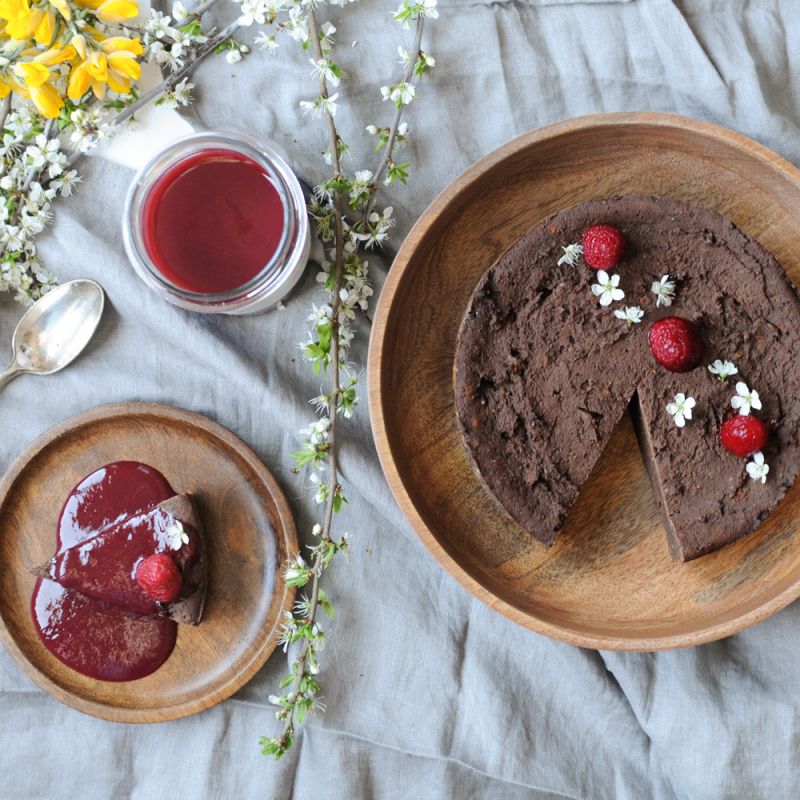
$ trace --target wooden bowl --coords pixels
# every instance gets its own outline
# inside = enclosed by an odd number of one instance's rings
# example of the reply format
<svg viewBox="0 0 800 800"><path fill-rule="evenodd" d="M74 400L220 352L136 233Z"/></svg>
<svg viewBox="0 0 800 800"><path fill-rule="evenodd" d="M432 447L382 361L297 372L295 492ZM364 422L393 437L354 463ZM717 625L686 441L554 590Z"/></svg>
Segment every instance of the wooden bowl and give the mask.
<svg viewBox="0 0 800 800"><path fill-rule="evenodd" d="M369 400L373 430L383 469L398 503L424 543L443 567L474 595L507 617L533 630L580 646L620 650L649 650L696 645L729 635L770 615L800 596L800 481L759 530L716 553L686 564L673 561L629 418L623 420L582 491L558 539L550 550L530 537L497 504L472 469L457 426L453 387L453 363L457 330L474 287L491 263L524 231L543 218L583 200L617 194L654 194L692 202L721 212L771 251L796 284L800 281L800 171L754 141L715 125L677 116L648 113L598 114L551 125L520 137L479 161L434 200L404 242L383 288L374 323L369 353Z"/></svg>
<svg viewBox="0 0 800 800"><path fill-rule="evenodd" d="M212 706L230 696L257 672L274 649L281 616L293 603L294 591L286 588L278 573L297 552L296 532L290 510L276 481L254 453L227 429L198 414L164 405L133 403L101 407L69 418L33 442L14 462L0 484L0 638L19 665L34 682L67 705L96 717L123 722L157 722L187 716ZM108 462L134 459L162 471L176 491L194 493L204 526L209 562L209 590L204 618L198 627L180 625L175 649L163 666L143 679L119 683L96 681L68 668L44 647L34 627L30 607L35 580L26 569L51 557L55 544L57 519L65 497L82 478Z"/></svg>

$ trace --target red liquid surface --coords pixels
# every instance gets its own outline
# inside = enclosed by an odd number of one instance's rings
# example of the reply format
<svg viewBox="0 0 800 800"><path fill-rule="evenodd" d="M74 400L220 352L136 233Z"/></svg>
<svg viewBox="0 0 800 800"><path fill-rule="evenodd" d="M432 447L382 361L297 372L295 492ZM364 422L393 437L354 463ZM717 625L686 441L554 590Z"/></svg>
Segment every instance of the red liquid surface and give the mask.
<svg viewBox="0 0 800 800"><path fill-rule="evenodd" d="M139 614L66 588L52 581L39 579L32 596L32 610L35 626L48 650L70 667L87 676L106 681L125 681L143 677L159 668L173 651L178 625L170 619ZM154 469L137 462L115 462L94 472L73 489L63 507L58 525L57 552L76 545L119 523L129 515L146 515L147 510L175 494L164 477Z"/></svg>
<svg viewBox="0 0 800 800"><path fill-rule="evenodd" d="M202 152L174 165L156 181L145 200L142 219L144 244L151 259L163 276L178 287L200 293L219 293L242 287L264 269L278 248L284 227L284 206L270 176L252 159L233 151L215 149Z"/></svg>

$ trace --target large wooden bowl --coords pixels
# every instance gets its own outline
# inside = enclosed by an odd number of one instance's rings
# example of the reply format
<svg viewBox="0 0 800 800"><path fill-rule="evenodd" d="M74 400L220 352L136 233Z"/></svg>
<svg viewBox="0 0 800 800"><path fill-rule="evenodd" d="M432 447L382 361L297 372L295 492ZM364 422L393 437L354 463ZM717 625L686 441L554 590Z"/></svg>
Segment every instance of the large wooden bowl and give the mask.
<svg viewBox="0 0 800 800"><path fill-rule="evenodd" d="M15 460L0 483L0 640L29 677L58 700L84 713L119 722L158 722L191 715L221 702L252 678L275 648L282 615L292 607L295 591L284 585L279 573L297 552L296 532L290 509L275 479L251 449L221 425L193 412L160 404L130 403L100 407L69 418L38 438ZM209 567L208 597L202 622L197 626L180 625L175 650L159 670L141 679L119 683L99 681L79 674L60 662L43 645L32 623L30 600L35 580L26 569L51 557L55 544L57 519L65 497L82 478L110 461L138 460L162 471L177 492L192 492L203 522Z"/></svg>
<svg viewBox="0 0 800 800"><path fill-rule="evenodd" d="M369 397L373 429L382 465L397 501L426 546L445 569L478 598L511 619L534 630L581 646L623 650L648 650L695 645L730 635L784 607L800 594L800 481L760 529L716 553L685 564L671 560L661 522L629 418L622 421L573 508L555 546L549 549L532 539L494 501L473 471L457 427L453 388L453 360L458 326L478 279L507 246L538 220L580 201L615 194L665 195L703 205L727 216L771 251L796 284L800 280L800 171L750 139L712 124L681 117L648 113L594 115L548 126L518 138L478 162L439 195L412 230L396 258L380 298L370 344Z"/></svg>

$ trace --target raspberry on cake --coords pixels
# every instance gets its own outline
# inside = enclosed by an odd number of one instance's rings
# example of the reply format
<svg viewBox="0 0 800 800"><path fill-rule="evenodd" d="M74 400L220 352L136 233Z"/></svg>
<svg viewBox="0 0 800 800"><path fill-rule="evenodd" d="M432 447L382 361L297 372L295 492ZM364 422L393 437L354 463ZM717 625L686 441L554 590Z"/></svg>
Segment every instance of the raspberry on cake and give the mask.
<svg viewBox="0 0 800 800"><path fill-rule="evenodd" d="M660 364L671 372L682 373L692 370L699 364L702 353L702 341L695 325L688 320L675 316L670 316L657 321L652 324L648 333L648 341L654 358Z"/></svg>
<svg viewBox="0 0 800 800"><path fill-rule="evenodd" d="M593 225L584 232L582 239L582 249L584 261L590 268L597 270L604 270L613 269L620 261L625 250L626 242L622 232L616 228L608 225Z"/></svg>
<svg viewBox="0 0 800 800"><path fill-rule="evenodd" d="M686 561L722 547L757 527L777 505L800 472L800 301L779 264L761 245L716 212L669 198L630 196L584 202L538 223L502 254L477 285L459 331L455 361L456 410L466 447L484 484L515 521L538 540L550 546L622 415L629 409L674 555ZM555 268L563 242L576 242L600 221L623 234L627 245L620 275L625 301L642 309L647 324L621 325L613 307L600 307L587 289L595 280L586 270ZM763 447L746 466L721 441L723 422L731 407L731 388L725 379L739 369L749 382L738 387L734 407L759 409L759 416L772 421L768 440L753 428L745 438L748 452L756 443ZM620 250L598 248L609 260L597 262L591 238L583 241L585 263L608 269L619 260ZM702 354L727 354L733 361L714 361ZM689 422L679 428L676 413Z"/></svg>
<svg viewBox="0 0 800 800"><path fill-rule="evenodd" d="M720 429L720 439L724 447L730 452L739 457L748 457L764 450L769 439L769 428L763 421L753 416L738 415L725 421Z"/></svg>

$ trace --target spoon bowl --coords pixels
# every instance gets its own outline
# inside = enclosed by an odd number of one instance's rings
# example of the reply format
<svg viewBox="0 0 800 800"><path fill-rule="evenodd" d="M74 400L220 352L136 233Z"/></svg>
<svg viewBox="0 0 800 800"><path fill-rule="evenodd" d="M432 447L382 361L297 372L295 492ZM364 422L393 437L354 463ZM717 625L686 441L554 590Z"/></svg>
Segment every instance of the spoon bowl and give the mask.
<svg viewBox="0 0 800 800"><path fill-rule="evenodd" d="M14 356L11 366L0 377L0 387L19 374L26 372L42 375L52 374L69 365L85 348L95 331L103 312L105 297L101 286L92 280L80 279L62 285L51 291L35 303L24 315L17 326L12 341Z"/></svg>

